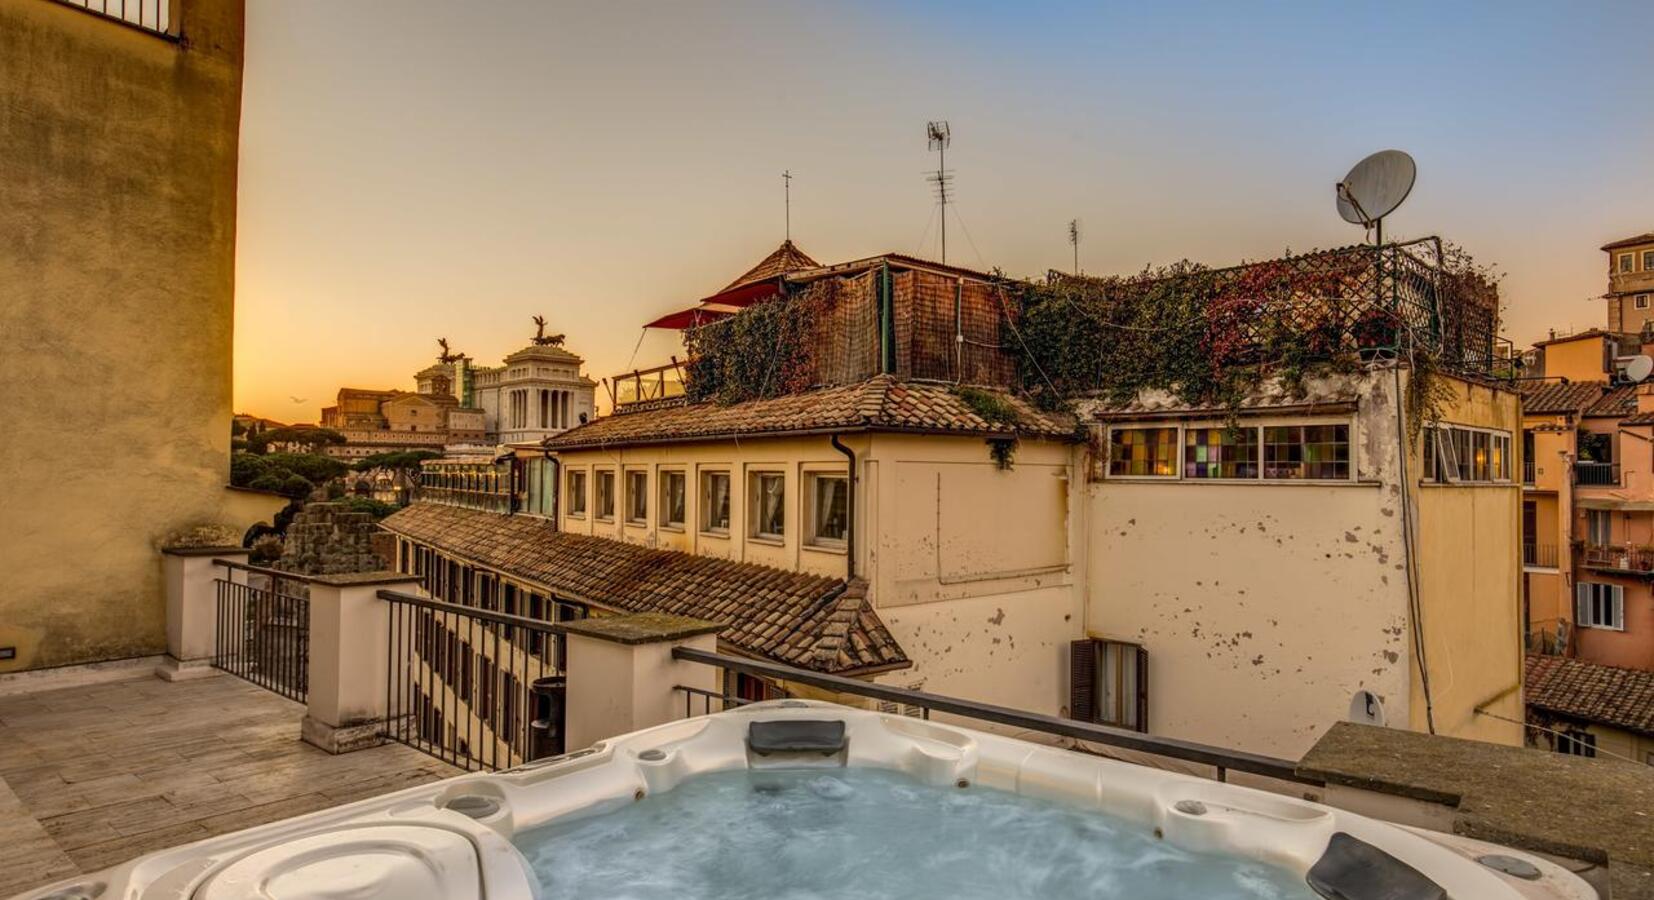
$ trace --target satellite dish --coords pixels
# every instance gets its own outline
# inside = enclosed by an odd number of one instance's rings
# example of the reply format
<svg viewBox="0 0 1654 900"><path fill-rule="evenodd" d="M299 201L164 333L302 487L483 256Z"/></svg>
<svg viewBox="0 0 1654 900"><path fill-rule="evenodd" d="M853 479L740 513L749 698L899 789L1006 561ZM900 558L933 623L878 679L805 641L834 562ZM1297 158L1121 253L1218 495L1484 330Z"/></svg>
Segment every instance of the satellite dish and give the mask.
<svg viewBox="0 0 1654 900"><path fill-rule="evenodd" d="M1636 355L1616 358L1616 366L1623 380L1630 383L1640 383L1649 378L1654 372L1654 359L1646 355Z"/></svg>
<svg viewBox="0 0 1654 900"><path fill-rule="evenodd" d="M1416 165L1411 156L1401 150L1385 150L1373 154L1360 161L1336 186L1336 203L1339 214L1348 222L1371 228L1396 209L1408 196L1416 180Z"/></svg>

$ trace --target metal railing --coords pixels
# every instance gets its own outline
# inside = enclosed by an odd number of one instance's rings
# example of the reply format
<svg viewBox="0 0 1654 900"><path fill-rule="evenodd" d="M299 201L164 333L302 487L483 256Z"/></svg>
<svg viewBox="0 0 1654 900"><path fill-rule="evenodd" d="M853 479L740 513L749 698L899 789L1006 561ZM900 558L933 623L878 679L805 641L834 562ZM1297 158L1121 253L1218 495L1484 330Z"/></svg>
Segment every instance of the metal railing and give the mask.
<svg viewBox="0 0 1654 900"><path fill-rule="evenodd" d="M610 379L611 403L616 406L666 400L684 395L684 379L681 364L674 356L671 363L615 375Z"/></svg>
<svg viewBox="0 0 1654 900"><path fill-rule="evenodd" d="M1547 568L1558 568L1558 550L1557 545L1532 543L1524 543L1522 547L1523 553L1523 564L1527 566Z"/></svg>
<svg viewBox="0 0 1654 900"><path fill-rule="evenodd" d="M79 9L168 38L174 38L177 32L174 5L179 0L56 0L64 5Z"/></svg>
<svg viewBox="0 0 1654 900"><path fill-rule="evenodd" d="M1583 565L1593 568L1640 573L1654 573L1654 548L1593 544L1588 543L1582 547Z"/></svg>
<svg viewBox="0 0 1654 900"><path fill-rule="evenodd" d="M226 577L216 578L216 626L212 666L295 701L306 702L308 683L309 616L308 579L301 575L217 558L214 563L229 570L247 572L247 582L238 582Z"/></svg>
<svg viewBox="0 0 1654 900"><path fill-rule="evenodd" d="M1522 480L1525 485L1536 485L1536 462L1532 459L1524 459L1522 465Z"/></svg>
<svg viewBox="0 0 1654 900"><path fill-rule="evenodd" d="M557 623L381 589L377 596L389 605L386 714L381 737L402 743L466 770L494 771L564 752L565 628Z"/></svg>
<svg viewBox="0 0 1654 900"><path fill-rule="evenodd" d="M1574 467L1574 481L1576 485L1587 486L1616 486L1620 484L1621 471L1619 464L1609 463L1587 462L1575 462Z"/></svg>
<svg viewBox="0 0 1654 900"><path fill-rule="evenodd" d="M1171 758L1214 767L1218 781L1227 781L1227 772L1234 771L1300 784L1323 786L1323 782L1300 775L1293 761L1053 716L800 669L769 662L726 655L679 646L672 651L675 658L763 678L819 688L837 693L858 696L920 710L923 718L938 712L1029 731ZM732 699L702 690L693 693L727 701ZM686 706L693 698L686 689Z"/></svg>

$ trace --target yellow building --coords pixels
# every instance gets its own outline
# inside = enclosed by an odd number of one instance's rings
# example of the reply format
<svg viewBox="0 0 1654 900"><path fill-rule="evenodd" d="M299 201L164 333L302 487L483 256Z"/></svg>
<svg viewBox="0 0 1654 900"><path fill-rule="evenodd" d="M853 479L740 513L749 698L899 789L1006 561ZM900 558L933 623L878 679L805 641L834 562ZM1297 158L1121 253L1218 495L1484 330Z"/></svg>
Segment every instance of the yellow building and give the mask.
<svg viewBox="0 0 1654 900"><path fill-rule="evenodd" d="M1365 374L1312 380L1300 394L1265 386L1242 402L1240 411L1192 408L1163 395L1081 405L1100 446L1083 508L1087 592L1085 634L1097 642L1094 690L1110 719L1165 735L1291 757L1306 751L1332 722L1347 719L1512 744L1520 743L1522 624L1518 595L1518 407L1514 391L1438 375L1447 393L1439 422L1411 437L1396 416L1411 372L1381 367Z"/></svg>
<svg viewBox="0 0 1654 900"><path fill-rule="evenodd" d="M1654 320L1654 231L1607 243L1601 249L1607 256L1609 272L1608 289L1604 296L1607 301L1608 327L1611 331L1639 333Z"/></svg>
<svg viewBox="0 0 1654 900"><path fill-rule="evenodd" d="M61 2L0 0L0 168L0 330L7 338L0 373L12 399L0 460L7 487L1 510L0 564L10 579L0 601L0 672L156 654L166 649L162 567L157 550L173 533L212 522L241 531L282 506L265 495L227 490L231 421L231 369L238 133L242 79L243 11L241 0L197 0L174 4L144 4L151 14L127 23ZM97 466L68 465L63 450L96 447Z"/></svg>
<svg viewBox="0 0 1654 900"><path fill-rule="evenodd" d="M1590 757L1608 757L1654 766L1654 672L1597 664L1554 656L1532 656L1527 660L1526 697L1531 719L1545 730L1535 732L1533 743L1562 753Z"/></svg>

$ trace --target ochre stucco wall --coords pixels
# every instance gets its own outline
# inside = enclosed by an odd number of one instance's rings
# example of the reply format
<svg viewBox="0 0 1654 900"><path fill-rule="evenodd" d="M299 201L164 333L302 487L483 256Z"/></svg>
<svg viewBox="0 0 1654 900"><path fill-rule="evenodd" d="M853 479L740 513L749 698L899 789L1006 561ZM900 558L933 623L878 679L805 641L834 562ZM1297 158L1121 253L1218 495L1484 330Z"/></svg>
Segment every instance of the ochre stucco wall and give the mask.
<svg viewBox="0 0 1654 900"><path fill-rule="evenodd" d="M241 0L190 0L182 5L183 41L173 41L50 1L0 0L0 313L0 383L8 388L7 436L1 444L0 568L8 579L0 600L0 644L16 641L20 657L0 671L158 653L165 649L160 543L171 532L200 523L224 521L231 403L232 302L243 15Z"/></svg>
<svg viewBox="0 0 1654 900"><path fill-rule="evenodd" d="M1521 551L1520 416L1517 396L1513 392L1442 378L1448 394L1440 413L1443 423L1498 429L1513 434L1512 483L1496 485L1420 485L1414 476L1423 464L1415 441L1409 479L1417 495L1419 601L1422 612L1423 637L1436 733L1521 746L1523 709L1521 691L1524 628L1520 600ZM1411 724L1415 731L1427 728L1421 672L1416 655L1413 660ZM1478 707L1501 718L1476 713Z"/></svg>

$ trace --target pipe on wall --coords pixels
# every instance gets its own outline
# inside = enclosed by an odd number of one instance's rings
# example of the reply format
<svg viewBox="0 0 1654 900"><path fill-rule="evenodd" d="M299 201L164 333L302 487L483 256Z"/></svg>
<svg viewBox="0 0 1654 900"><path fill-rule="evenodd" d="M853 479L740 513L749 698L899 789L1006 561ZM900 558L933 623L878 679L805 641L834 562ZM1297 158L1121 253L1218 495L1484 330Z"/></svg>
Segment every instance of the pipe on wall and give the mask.
<svg viewBox="0 0 1654 900"><path fill-rule="evenodd" d="M830 444L838 451L847 457L848 464L846 511L846 581L854 579L856 571L856 527L855 522L857 485L856 456L853 450L843 443L838 434L831 434Z"/></svg>

